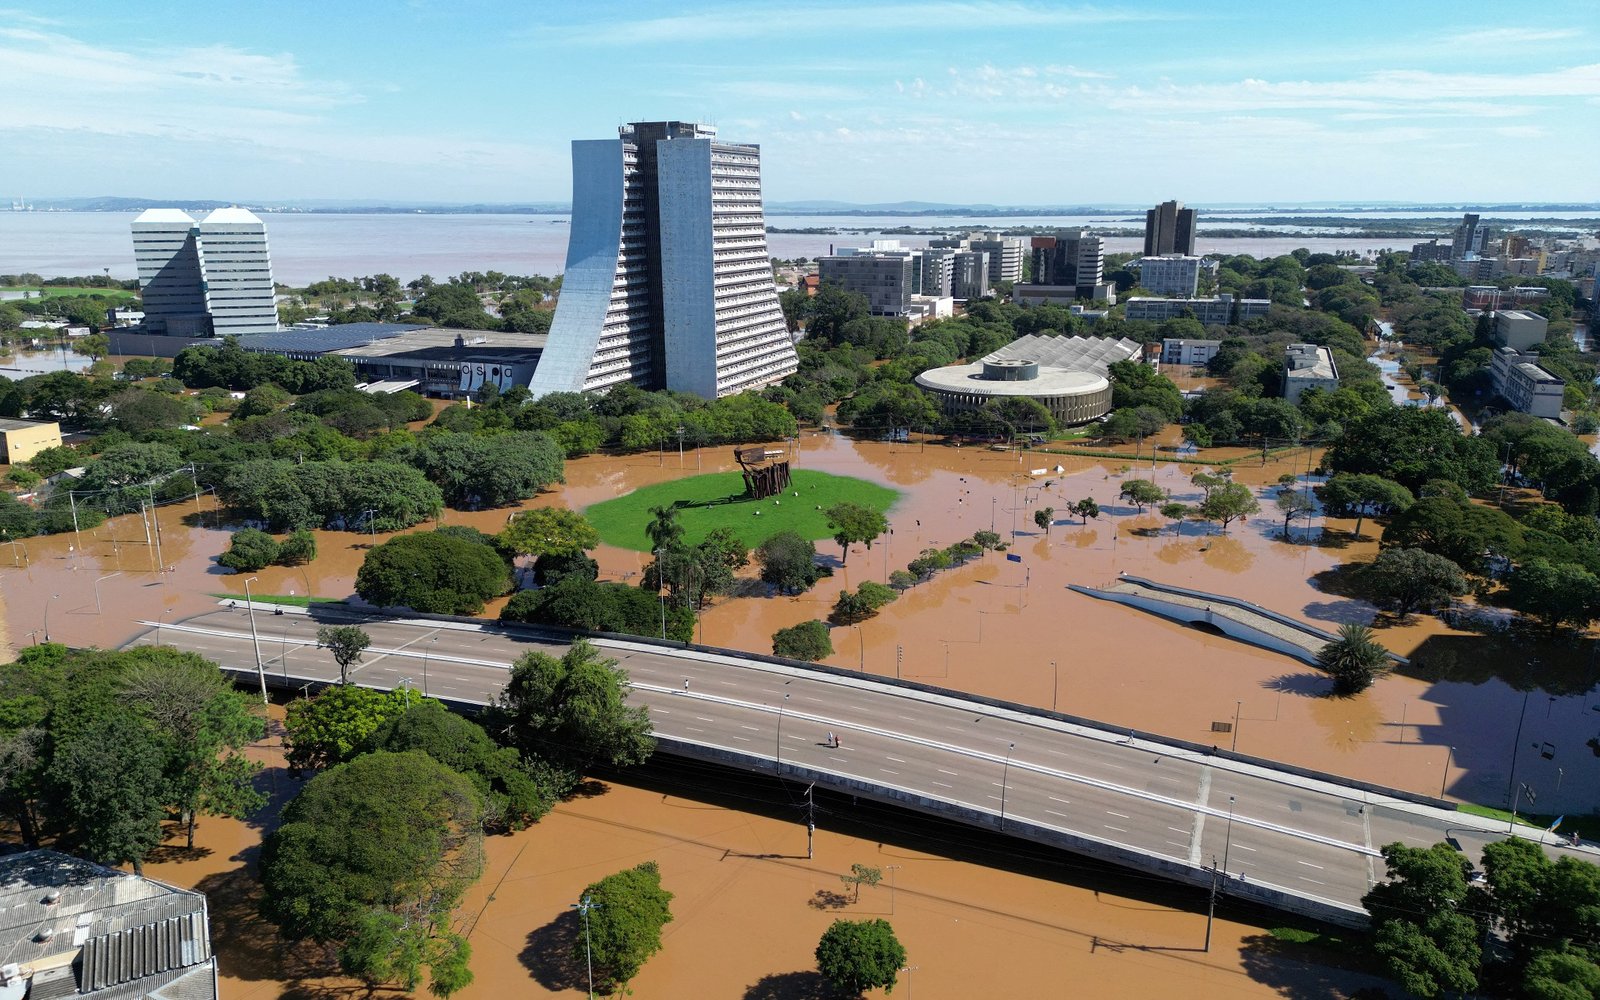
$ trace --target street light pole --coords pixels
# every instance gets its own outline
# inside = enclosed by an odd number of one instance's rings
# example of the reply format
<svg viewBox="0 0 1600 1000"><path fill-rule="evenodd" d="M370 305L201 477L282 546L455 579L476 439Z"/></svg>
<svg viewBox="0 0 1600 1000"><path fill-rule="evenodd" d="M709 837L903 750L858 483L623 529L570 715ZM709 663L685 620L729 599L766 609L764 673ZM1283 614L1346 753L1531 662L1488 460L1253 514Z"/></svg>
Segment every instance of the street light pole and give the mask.
<svg viewBox="0 0 1600 1000"><path fill-rule="evenodd" d="M49 614L53 601L59 598L60 594L54 594L47 600L44 618L43 628L45 643L51 642L48 624Z"/></svg>
<svg viewBox="0 0 1600 1000"><path fill-rule="evenodd" d="M1229 803L1228 820L1226 829L1224 858L1223 863L1223 877L1227 877L1228 862L1231 850L1231 827L1233 820L1236 799L1235 795L1229 795Z"/></svg>
<svg viewBox="0 0 1600 1000"><path fill-rule="evenodd" d="M96 603L97 615L102 614L102 608L99 584L103 581L120 575L120 571L118 571L96 579L94 583L94 588Z"/></svg>
<svg viewBox="0 0 1600 1000"><path fill-rule="evenodd" d="M244 584L247 595L247 610L263 702L266 705L269 701L265 677L264 668L255 619L250 584L258 579L257 577L246 578Z"/></svg>
<svg viewBox="0 0 1600 1000"><path fill-rule="evenodd" d="M1011 742L1008 747L1003 769L1000 823L1002 831L1004 827L1009 767L1011 756L1015 748L1015 743Z"/></svg>
<svg viewBox="0 0 1600 1000"><path fill-rule="evenodd" d="M589 925L589 913L591 909L598 908L600 904L593 903L588 895L585 895L578 904L571 904L571 908L577 909L583 917L586 950L586 964L588 979L588 997L593 1000L594 995L592 969L592 950Z"/></svg>
<svg viewBox="0 0 1600 1000"><path fill-rule="evenodd" d="M1236 712L1232 734L1232 743L1231 750L1237 751L1237 741L1239 729L1240 715L1242 708L1242 699L1236 702Z"/></svg>
<svg viewBox="0 0 1600 1000"><path fill-rule="evenodd" d="M776 738L775 739L775 770L781 770L781 740L783 719L786 705L790 697L790 693L785 693L782 701L779 702L779 715Z"/></svg>
<svg viewBox="0 0 1600 1000"><path fill-rule="evenodd" d="M664 581L662 572L661 559L664 549L658 548L653 550L656 558L656 563L658 598L658 602L660 606L661 638L664 642L666 637L665 632L665 620L664 593L662 587Z"/></svg>
<svg viewBox="0 0 1600 1000"><path fill-rule="evenodd" d="M1454 750L1454 746L1448 746L1446 759L1441 784L1440 798L1443 798L1446 792L1452 755Z"/></svg>
<svg viewBox="0 0 1600 1000"><path fill-rule="evenodd" d="M427 677L428 665L431 647L438 640L437 630L434 635L430 637L428 645L424 645L423 676L423 685L425 698L428 696L428 681Z"/></svg>
<svg viewBox="0 0 1600 1000"><path fill-rule="evenodd" d="M1052 711L1057 711L1058 705L1059 679L1059 668L1056 660L1051 660L1051 664L1053 675Z"/></svg>
<svg viewBox="0 0 1600 1000"><path fill-rule="evenodd" d="M896 886L895 871L903 866L898 865L886 865L885 870L889 872L891 884L891 915L894 915L896 906Z"/></svg>

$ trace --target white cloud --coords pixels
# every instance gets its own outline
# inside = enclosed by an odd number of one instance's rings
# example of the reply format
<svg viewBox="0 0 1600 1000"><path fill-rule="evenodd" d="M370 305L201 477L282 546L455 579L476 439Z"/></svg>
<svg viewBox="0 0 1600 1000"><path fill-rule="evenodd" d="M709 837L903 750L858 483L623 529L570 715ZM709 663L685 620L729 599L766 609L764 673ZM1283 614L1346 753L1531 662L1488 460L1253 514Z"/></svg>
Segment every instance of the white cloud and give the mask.
<svg viewBox="0 0 1600 1000"><path fill-rule="evenodd" d="M1541 42L1571 39L1583 35L1583 31L1575 28L1560 28L1546 29L1526 27L1506 27L1459 32L1444 36L1443 43L1451 47L1528 45Z"/></svg>
<svg viewBox="0 0 1600 1000"><path fill-rule="evenodd" d="M924 4L897 3L811 6L806 9L744 6L608 23L589 22L570 26L539 26L528 31L526 36L538 42L605 46L628 45L659 45L822 34L890 33L898 38L927 31L943 32L955 25L971 25L990 30L1026 30L1179 19L1189 16L1131 8L1118 9L998 0L935 0Z"/></svg>

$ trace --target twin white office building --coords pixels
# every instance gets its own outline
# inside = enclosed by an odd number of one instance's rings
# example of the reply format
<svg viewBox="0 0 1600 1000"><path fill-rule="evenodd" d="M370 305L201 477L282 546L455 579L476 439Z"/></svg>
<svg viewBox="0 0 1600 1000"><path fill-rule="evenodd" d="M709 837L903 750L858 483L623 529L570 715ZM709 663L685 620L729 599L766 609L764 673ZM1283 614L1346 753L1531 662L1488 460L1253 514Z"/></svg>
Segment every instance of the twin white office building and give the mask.
<svg viewBox="0 0 1600 1000"><path fill-rule="evenodd" d="M258 217L243 208L215 209L199 221L177 209L148 209L132 223L132 238L143 303L144 327L151 332L190 337L242 335L276 332L278 324L266 227Z"/></svg>

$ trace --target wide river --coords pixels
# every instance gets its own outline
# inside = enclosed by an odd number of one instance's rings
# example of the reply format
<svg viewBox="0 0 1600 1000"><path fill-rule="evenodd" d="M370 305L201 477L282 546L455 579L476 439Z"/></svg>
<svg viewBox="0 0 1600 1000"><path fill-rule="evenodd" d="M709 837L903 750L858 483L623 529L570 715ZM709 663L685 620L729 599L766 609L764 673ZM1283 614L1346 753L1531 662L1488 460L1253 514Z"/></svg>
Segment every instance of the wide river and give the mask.
<svg viewBox="0 0 1600 1000"><path fill-rule="evenodd" d="M424 273L440 278L469 270L552 275L563 272L569 230L566 215L316 214L265 214L276 281L298 287L329 276L345 277L389 273L406 282ZM108 274L120 278L135 277L130 230L133 213L0 213L0 274L36 273L45 276ZM826 216L767 216L768 225L790 229L840 227L859 229L1032 226L1059 226L1066 229L1090 225L1129 227L1143 224L1129 215L1111 213L1094 216L1044 216L1023 218ZM1268 258L1302 247L1323 253L1344 250L1366 252L1410 242L1354 236L1323 236L1208 239L1202 225L1197 248L1200 253L1244 253ZM770 255L786 259L824 255L834 246L861 245L881 232L834 234L769 233ZM1143 243L1138 237L1109 237L1107 252L1139 252ZM910 246L926 246L927 237L893 237Z"/></svg>

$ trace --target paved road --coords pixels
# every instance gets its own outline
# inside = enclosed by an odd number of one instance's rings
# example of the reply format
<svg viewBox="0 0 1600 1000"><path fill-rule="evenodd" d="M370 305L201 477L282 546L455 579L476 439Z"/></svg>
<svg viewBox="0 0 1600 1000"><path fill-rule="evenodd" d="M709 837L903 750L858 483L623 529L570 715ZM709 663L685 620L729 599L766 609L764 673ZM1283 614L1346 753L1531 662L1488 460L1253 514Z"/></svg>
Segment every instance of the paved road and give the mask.
<svg viewBox="0 0 1600 1000"><path fill-rule="evenodd" d="M1250 883L1354 911L1383 866L1375 848L1396 840L1421 847L1453 836L1474 859L1483 844L1506 835L1502 824L1246 763L1229 761L1112 731L1089 728L857 677L818 673L739 658L605 640L599 644L630 673L634 701L647 706L659 736L756 758L757 767L802 767L970 808L1007 822L1019 821L1197 868L1216 866L1241 890ZM353 674L354 682L384 689L407 683L438 698L485 704L503 687L512 660L532 648L560 655L565 645L508 635L487 626L387 620L362 623L374 642ZM277 615L257 609L256 620L263 666L275 687L337 679L337 666L315 643L316 623L299 612ZM253 669L255 661L247 613L232 607L149 631L136 640L192 650L234 669ZM840 735L842 747L829 746L828 733Z"/></svg>

